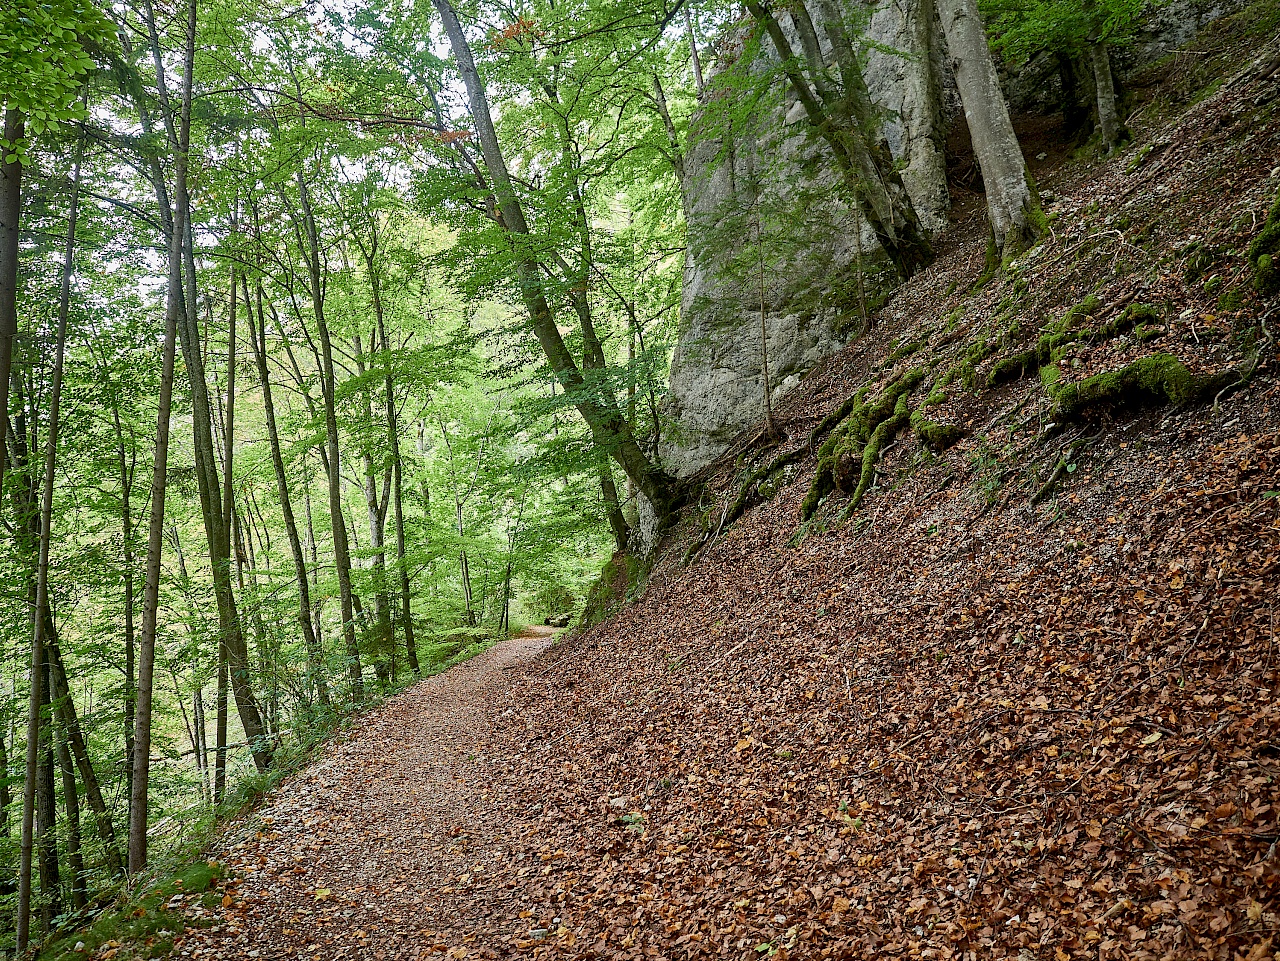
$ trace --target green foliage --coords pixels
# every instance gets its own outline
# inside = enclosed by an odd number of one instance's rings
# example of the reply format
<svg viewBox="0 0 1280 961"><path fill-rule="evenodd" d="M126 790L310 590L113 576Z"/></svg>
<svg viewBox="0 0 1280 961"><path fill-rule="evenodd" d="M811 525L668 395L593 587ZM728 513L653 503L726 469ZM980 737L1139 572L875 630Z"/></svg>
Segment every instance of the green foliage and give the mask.
<svg viewBox="0 0 1280 961"><path fill-rule="evenodd" d="M115 36L110 24L94 0L7 0L0 8L0 79L0 108L17 111L25 118L28 137L40 134L48 127L59 122L83 118L85 111L78 96L83 77L93 66L92 51ZM19 156L26 162L27 145L23 143L10 144L0 138L0 152L6 161Z"/></svg>
<svg viewBox="0 0 1280 961"><path fill-rule="evenodd" d="M197 861L159 882L144 882L134 897L122 897L88 926L54 938L44 944L35 955L36 961L76 961L115 946L113 957L129 960L170 957L174 940L191 925L181 910L170 909L170 900L176 897L185 900L192 896L206 908L211 909L218 905L221 896L216 889L223 876L222 865L212 861Z"/></svg>

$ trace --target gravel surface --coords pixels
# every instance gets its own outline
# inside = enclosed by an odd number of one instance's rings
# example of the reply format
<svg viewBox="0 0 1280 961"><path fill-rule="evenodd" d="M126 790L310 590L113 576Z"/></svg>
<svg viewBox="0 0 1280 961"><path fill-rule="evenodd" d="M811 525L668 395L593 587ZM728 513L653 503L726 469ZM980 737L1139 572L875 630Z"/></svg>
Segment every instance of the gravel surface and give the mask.
<svg viewBox="0 0 1280 961"><path fill-rule="evenodd" d="M494 705L502 702L515 675L551 643L552 630L533 629L412 688L360 722L345 741L331 745L322 759L278 789L245 825L213 852L241 882L232 886L213 927L190 933L174 952L181 957L228 958L414 958L432 954L446 929L476 927L474 890L501 861L510 821L481 766L496 718ZM453 945L466 936L448 937ZM490 891L486 911L495 903Z"/></svg>

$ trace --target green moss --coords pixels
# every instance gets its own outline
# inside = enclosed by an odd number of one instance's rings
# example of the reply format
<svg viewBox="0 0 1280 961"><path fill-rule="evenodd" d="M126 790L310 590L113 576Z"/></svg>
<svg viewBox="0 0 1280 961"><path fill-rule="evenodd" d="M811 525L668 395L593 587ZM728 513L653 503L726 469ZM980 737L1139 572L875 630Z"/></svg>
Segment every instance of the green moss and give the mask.
<svg viewBox="0 0 1280 961"><path fill-rule="evenodd" d="M864 387L857 393L847 415L819 448L817 472L801 508L802 521L812 518L823 498L837 488L851 494L850 510L856 508L873 479L876 461L883 446L910 422L909 394L924 380L925 370L917 368L892 381L876 399L869 403L864 400L870 388Z"/></svg>
<svg viewBox="0 0 1280 961"><path fill-rule="evenodd" d="M96 955L99 949L111 942L119 944L114 957L118 959L168 958L173 948L173 939L189 928L189 921L180 911L168 910L168 902L175 896L199 895L207 907L213 907L220 899L215 889L222 876L222 866L213 861L197 861L162 881L144 885L135 898L123 898L98 916L90 926L48 940L34 957L39 961L71 961ZM75 946L82 941L85 947L77 953Z"/></svg>
<svg viewBox="0 0 1280 961"><path fill-rule="evenodd" d="M1045 381L1046 388L1056 404L1054 420L1061 423L1078 418L1087 408L1102 404L1119 404L1133 406L1187 405L1204 399L1239 379L1237 370L1209 375L1194 374L1174 356L1166 353L1157 353L1138 359L1116 371L1105 372L1075 383L1061 384L1060 373Z"/></svg>
<svg viewBox="0 0 1280 961"><path fill-rule="evenodd" d="M918 340L905 343L899 346L895 346L885 358L882 365L883 368L888 368L898 361L915 353L925 347L927 342L922 340Z"/></svg>
<svg viewBox="0 0 1280 961"><path fill-rule="evenodd" d="M1130 304L1113 319L1095 330L1080 327L1080 322L1098 309L1099 299L1092 296L1074 307L1030 348L999 360L988 373L986 383L989 388L1027 376L1058 363L1068 345L1079 340L1102 342L1128 332L1140 323L1160 321L1159 312L1152 306L1140 303Z"/></svg>
<svg viewBox="0 0 1280 961"><path fill-rule="evenodd" d="M910 424L912 429L921 442L933 450L939 452L946 450L955 445L964 436L964 431L957 425L941 423L929 420L925 415L923 407L911 413Z"/></svg>
<svg viewBox="0 0 1280 961"><path fill-rule="evenodd" d="M1238 310L1243 306L1244 300L1244 295L1242 291L1238 289L1230 289L1223 292L1219 297L1217 301L1217 308L1220 313L1232 312Z"/></svg>
<svg viewBox="0 0 1280 961"><path fill-rule="evenodd" d="M585 606L576 626L579 631L586 630L599 624L615 613L628 601L634 598L644 584L646 569L639 559L629 553L616 553L605 565L599 577L589 590Z"/></svg>
<svg viewBox="0 0 1280 961"><path fill-rule="evenodd" d="M1280 266L1275 259L1280 253L1280 191L1278 191L1262 229L1249 246L1247 256L1254 269L1254 288L1262 297L1270 297L1280 292Z"/></svg>

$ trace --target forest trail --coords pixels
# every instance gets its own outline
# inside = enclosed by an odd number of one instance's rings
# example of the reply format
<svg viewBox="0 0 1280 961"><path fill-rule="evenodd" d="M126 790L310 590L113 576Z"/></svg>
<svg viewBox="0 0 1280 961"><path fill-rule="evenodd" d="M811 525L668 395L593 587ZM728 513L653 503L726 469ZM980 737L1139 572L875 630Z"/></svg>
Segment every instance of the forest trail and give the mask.
<svg viewBox="0 0 1280 961"><path fill-rule="evenodd" d="M231 888L212 928L192 932L174 954L202 958L414 958L431 954L436 927L467 922L474 909L467 889L490 872L504 854L498 842L508 827L502 802L470 763L484 751L495 717L493 708L512 677L550 644L554 630L532 626L520 635L415 686L360 722L345 741L333 743L322 758L278 789L261 809L212 852L242 882Z"/></svg>

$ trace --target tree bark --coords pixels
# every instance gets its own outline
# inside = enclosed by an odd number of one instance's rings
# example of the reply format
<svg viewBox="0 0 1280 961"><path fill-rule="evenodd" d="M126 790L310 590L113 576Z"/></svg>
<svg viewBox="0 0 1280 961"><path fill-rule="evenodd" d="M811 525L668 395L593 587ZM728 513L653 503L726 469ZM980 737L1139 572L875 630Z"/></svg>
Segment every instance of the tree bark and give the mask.
<svg viewBox="0 0 1280 961"><path fill-rule="evenodd" d="M533 332L561 386L574 398L575 406L587 424L597 445L608 451L654 507L661 524L668 523L679 503L678 483L646 457L616 406L584 389L584 380L565 344L542 285L539 264L529 242L530 229L514 188L497 136L486 93L469 45L450 0L431 0L440 15L468 95L470 109L495 198L499 222L516 255L517 281Z"/></svg>
<svg viewBox="0 0 1280 961"><path fill-rule="evenodd" d="M365 697L359 650L356 637L350 573L351 567L350 551L342 505L339 438L336 414L336 378L330 334L325 314L321 270L321 252L317 228L311 206L308 187L300 170L296 176L306 244L304 251L310 281L309 289L314 317L320 342L322 395L326 436L328 491L336 570L339 587L343 635L347 657L348 674L353 700L359 703Z"/></svg>
<svg viewBox="0 0 1280 961"><path fill-rule="evenodd" d="M3 478L8 459L6 447L9 429L9 399L13 346L17 333L17 290L19 271L19 230L21 210L21 186L22 166L18 160L8 161L9 150L0 150L0 484ZM12 145L25 137L25 119L19 110L7 109L4 116L4 140Z"/></svg>
<svg viewBox="0 0 1280 961"><path fill-rule="evenodd" d="M1127 133L1119 118L1115 85L1110 60L1110 47L1106 42L1099 40L1090 44L1089 53L1095 81L1097 110L1099 126L1105 151L1109 152L1122 143Z"/></svg>
<svg viewBox="0 0 1280 961"><path fill-rule="evenodd" d="M798 58L774 13L762 2L747 0L747 9L770 37L790 84L809 121L828 146L852 200L873 229L880 244L901 277L907 278L932 261L934 254L888 151L855 55L843 34L838 17L828 17L828 33L842 68L843 96L838 95L828 80L811 19L801 0L789 7L807 56ZM809 78L800 68L808 60Z"/></svg>
<svg viewBox="0 0 1280 961"><path fill-rule="evenodd" d="M996 253L1005 257L1015 255L1038 240L1042 217L1037 194L1029 179L1025 161L1015 134L975 0L937 0L940 18L952 60L957 83L972 141L984 182L989 220Z"/></svg>
<svg viewBox="0 0 1280 961"><path fill-rule="evenodd" d="M81 847L81 822L78 791L72 759L64 733L58 737L57 744L63 791L64 810L67 824L66 835L66 846L71 877L71 899L73 908L79 912L87 907L87 880Z"/></svg>
<svg viewBox="0 0 1280 961"><path fill-rule="evenodd" d="M269 373L265 320L262 305L262 289L260 283L255 289L258 323L256 329L250 314L251 341L259 375L259 380L278 497L294 564L298 587L299 607L298 619L304 641L310 680L321 704L329 706L330 695L324 671L322 650L312 622L312 608L306 561L293 509L281 447ZM246 306L248 301L246 285Z"/></svg>

